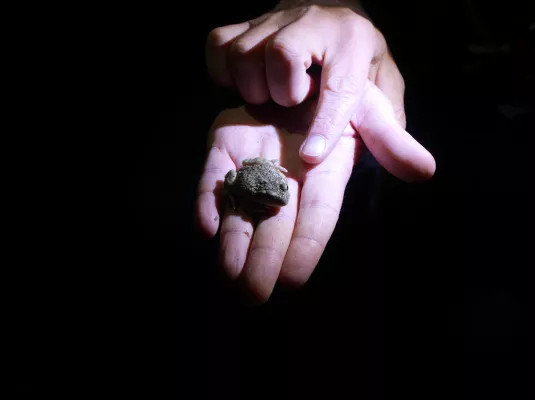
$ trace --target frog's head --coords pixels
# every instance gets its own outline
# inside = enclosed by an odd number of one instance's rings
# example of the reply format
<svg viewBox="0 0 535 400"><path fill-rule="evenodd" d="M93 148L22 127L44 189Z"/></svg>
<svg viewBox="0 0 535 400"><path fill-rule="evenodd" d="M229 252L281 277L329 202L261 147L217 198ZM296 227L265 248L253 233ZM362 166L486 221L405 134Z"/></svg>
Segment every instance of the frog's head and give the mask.
<svg viewBox="0 0 535 400"><path fill-rule="evenodd" d="M268 207L281 207L287 205L289 201L289 190L287 181L281 175L281 179L276 180L267 182L263 185L262 189L252 194L251 200L257 204L261 204Z"/></svg>
<svg viewBox="0 0 535 400"><path fill-rule="evenodd" d="M225 188L230 195L235 197L242 207L252 209L257 209L262 210L278 208L288 204L290 195L289 194L288 182L285 175L271 163L260 161L256 161L245 165L236 172L230 171L227 175L225 181Z"/></svg>

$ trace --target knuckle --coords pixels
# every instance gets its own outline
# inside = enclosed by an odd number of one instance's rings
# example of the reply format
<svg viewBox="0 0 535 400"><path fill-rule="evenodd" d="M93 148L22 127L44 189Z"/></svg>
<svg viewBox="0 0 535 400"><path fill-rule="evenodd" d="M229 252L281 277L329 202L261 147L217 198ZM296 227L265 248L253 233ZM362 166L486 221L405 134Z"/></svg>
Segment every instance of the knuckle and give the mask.
<svg viewBox="0 0 535 400"><path fill-rule="evenodd" d="M272 58L278 60L287 61L291 61L298 60L300 57L299 53L292 43L288 39L278 36L277 36L271 41L270 41L266 49L267 54Z"/></svg>
<svg viewBox="0 0 535 400"><path fill-rule="evenodd" d="M258 17L247 21L249 25L250 28L252 28L260 25L266 21L271 19L275 14L274 12L266 12L268 13L262 15Z"/></svg>
<svg viewBox="0 0 535 400"><path fill-rule="evenodd" d="M249 52L249 47L243 40L239 39L235 41L234 41L230 47L230 53L231 57L240 59L245 57Z"/></svg>
<svg viewBox="0 0 535 400"><path fill-rule="evenodd" d="M316 132L322 136L328 141L333 139L335 137L336 123L332 117L322 115L318 115L315 119L312 126L311 131ZM324 110L326 114L329 110Z"/></svg>
<svg viewBox="0 0 535 400"><path fill-rule="evenodd" d="M283 260L283 254L281 254L281 251L272 246L264 246L256 245L251 248L249 257L252 259L257 258L255 259L260 260L265 264L281 264Z"/></svg>
<svg viewBox="0 0 535 400"><path fill-rule="evenodd" d="M361 32L366 33L371 35L375 35L377 31L377 30L372 22L368 19L357 15L358 20L358 24L356 24L359 28Z"/></svg>
<svg viewBox="0 0 535 400"><path fill-rule="evenodd" d="M340 212L339 208L324 201L316 200L302 204L301 207L307 209L313 209L320 210L323 212L327 212L327 214L331 214L331 216L337 220L339 216L339 212ZM333 174L333 171L324 171L324 173ZM339 171L336 171L335 174Z"/></svg>
<svg viewBox="0 0 535 400"><path fill-rule="evenodd" d="M289 223L293 225L295 224L295 218L291 216L286 212L285 213L282 209L275 215L270 217L271 221L284 224L288 224Z"/></svg>
<svg viewBox="0 0 535 400"><path fill-rule="evenodd" d="M272 15L279 17L284 16L284 19L289 19L295 22L303 18L309 22L311 22L307 20L317 20L319 15L324 12L323 7L315 4L309 5L296 5L283 7L277 12ZM305 3L302 0L301 3Z"/></svg>
<svg viewBox="0 0 535 400"><path fill-rule="evenodd" d="M307 179L316 179L320 178L329 180L331 184L341 184L344 186L340 188L336 187L336 188L343 192L345 185L347 181L351 175L353 168L352 164L339 164L335 167L324 170L320 169L311 173L307 176ZM333 212L335 217L337 218L339 213L339 209L335 206L324 203L315 208L320 208L329 209ZM309 205L314 206L314 202ZM344 145L345 145L345 142L340 142Z"/></svg>
<svg viewBox="0 0 535 400"><path fill-rule="evenodd" d="M323 252L326 246L326 244L314 237L302 234L301 234L294 237L294 240L300 241L310 250L314 251L314 250Z"/></svg>
<svg viewBox="0 0 535 400"><path fill-rule="evenodd" d="M220 167L212 165L208 165L204 167L202 172L203 176L213 176L217 177L224 176L227 171L223 171ZM222 152L221 151L218 146L213 146L211 150L217 152Z"/></svg>
<svg viewBox="0 0 535 400"><path fill-rule="evenodd" d="M226 30L225 27L218 27L209 32L207 39L207 44L212 47L220 47L226 44L231 38L226 34Z"/></svg>
<svg viewBox="0 0 535 400"><path fill-rule="evenodd" d="M361 88L361 86L357 79L350 75L345 76L333 76L328 79L325 84L324 89L329 95L331 95L342 98L348 98L350 99L357 95Z"/></svg>
<svg viewBox="0 0 535 400"><path fill-rule="evenodd" d="M373 76L372 73L373 71L377 72L377 69L382 60L382 57L377 55L375 55L371 58L370 63L370 67L369 76ZM370 77L369 79L370 79L373 81ZM375 71L374 69L375 67Z"/></svg>
<svg viewBox="0 0 535 400"><path fill-rule="evenodd" d="M319 5L314 4L307 6L301 8L301 15L308 18L314 18L318 16L323 12L323 8Z"/></svg>
<svg viewBox="0 0 535 400"><path fill-rule="evenodd" d="M364 40L369 41L374 39L376 29L371 21L351 11L341 16L342 23L344 27L344 31L346 34L346 40L350 41L358 40L361 42Z"/></svg>
<svg viewBox="0 0 535 400"><path fill-rule="evenodd" d="M221 241L224 242L224 241L229 239L230 238L239 239L237 240L243 239L247 241L252 237L252 232L249 232L249 230L229 229L222 229L221 234ZM226 251L224 254L227 255Z"/></svg>

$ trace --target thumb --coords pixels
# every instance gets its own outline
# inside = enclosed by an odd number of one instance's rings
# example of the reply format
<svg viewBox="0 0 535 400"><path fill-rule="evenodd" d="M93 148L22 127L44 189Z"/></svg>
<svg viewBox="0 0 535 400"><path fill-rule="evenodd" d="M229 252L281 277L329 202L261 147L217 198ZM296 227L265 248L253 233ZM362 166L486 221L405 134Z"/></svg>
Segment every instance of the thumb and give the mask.
<svg viewBox="0 0 535 400"><path fill-rule="evenodd" d="M403 128L399 123L394 111L392 104L386 96L371 81L367 81L366 90L358 111L351 120L354 129L358 131L364 142L379 163L388 171L402 180L410 182L430 179L434 174L436 166L433 156L407 132Z"/></svg>

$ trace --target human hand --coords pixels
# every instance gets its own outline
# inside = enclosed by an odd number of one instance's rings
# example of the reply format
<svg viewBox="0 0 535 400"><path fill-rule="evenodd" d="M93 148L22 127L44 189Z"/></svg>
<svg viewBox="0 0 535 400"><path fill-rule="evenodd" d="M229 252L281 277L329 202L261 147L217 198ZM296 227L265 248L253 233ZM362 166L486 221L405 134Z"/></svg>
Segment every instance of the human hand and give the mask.
<svg viewBox="0 0 535 400"><path fill-rule="evenodd" d="M308 138L300 148L300 155L307 163L318 163L325 159L335 147L344 130L354 115L359 113L366 83L369 79L382 91L394 106L395 121L405 128L404 97L404 81L387 48L384 37L358 9L346 7L327 7L316 5L338 3L359 4L355 1L282 1L277 10L250 21L213 29L208 38L206 52L208 70L213 79L221 85L237 87L245 101L250 104L263 104L270 99L280 105L287 107L299 104L319 90L319 101L307 133ZM314 64L321 66L322 70L319 86L307 70Z"/></svg>
<svg viewBox="0 0 535 400"><path fill-rule="evenodd" d="M240 282L256 303L263 303L268 299L277 281L298 286L306 282L319 260L335 227L342 203L345 188L355 163L363 147L362 138L372 153L399 176L408 181L432 174L434 163L433 157L403 129L392 122L395 118L392 107L377 86L367 83L361 113L352 116L353 123L347 125L332 151L321 164L308 164L298 157L297 153L316 106L315 101L308 101L292 108L285 108L272 103L259 106L242 107L225 111L214 122L208 140L208 155L198 188L196 208L199 228L207 237L215 236L221 220L220 241L220 254L222 267L230 278ZM275 215L253 221L242 213L229 210L222 214L222 187L225 175L231 169L240 169L242 160L256 157L280 160L280 164L287 169L290 202Z"/></svg>

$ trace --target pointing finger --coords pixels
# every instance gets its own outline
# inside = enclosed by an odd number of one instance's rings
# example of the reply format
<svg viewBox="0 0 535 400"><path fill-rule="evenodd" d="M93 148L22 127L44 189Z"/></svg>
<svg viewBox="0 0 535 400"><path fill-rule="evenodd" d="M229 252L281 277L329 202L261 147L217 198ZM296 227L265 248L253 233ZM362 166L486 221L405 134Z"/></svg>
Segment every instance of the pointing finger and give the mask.
<svg viewBox="0 0 535 400"><path fill-rule="evenodd" d="M350 29L351 35L344 41L336 46L326 48L322 71L320 93L316 112L305 141L300 150L300 154L304 161L315 164L323 161L335 146L360 103L372 60L375 55L374 37L369 28L362 23Z"/></svg>

